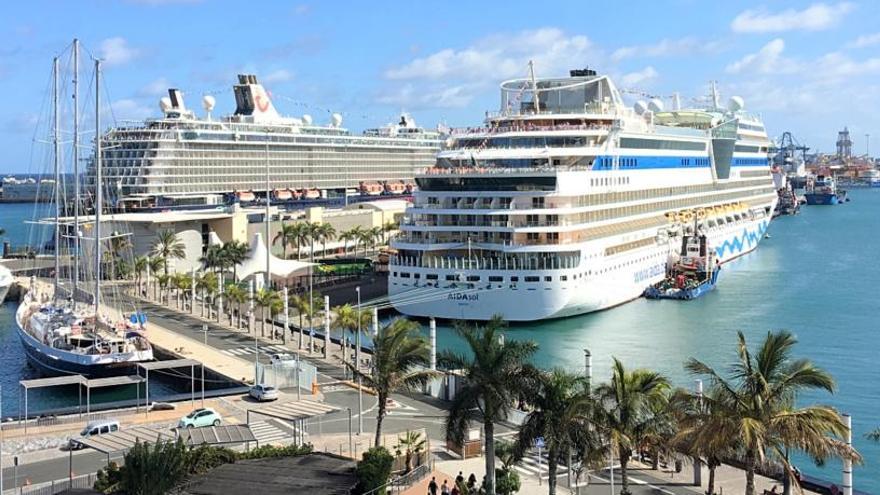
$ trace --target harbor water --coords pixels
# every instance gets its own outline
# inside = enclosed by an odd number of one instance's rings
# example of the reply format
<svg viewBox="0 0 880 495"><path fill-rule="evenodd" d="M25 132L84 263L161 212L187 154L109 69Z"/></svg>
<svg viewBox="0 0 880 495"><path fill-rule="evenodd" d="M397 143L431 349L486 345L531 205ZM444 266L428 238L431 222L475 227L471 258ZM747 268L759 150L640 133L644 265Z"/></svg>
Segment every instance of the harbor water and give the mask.
<svg viewBox="0 0 880 495"><path fill-rule="evenodd" d="M770 238L763 240L758 250L727 265L715 290L698 300L684 302L637 300L610 310L584 316L513 326L507 331L508 338L533 340L540 346L534 361L543 368L560 367L573 371L584 369L584 348L591 349L595 381L605 380L609 376L612 357L620 358L628 367L645 367L664 372L677 386L693 387L695 379L684 371L682 364L692 356L723 370L735 360L736 332L743 331L751 345L757 345L768 331L788 328L798 337L797 357L807 357L833 374L839 386L835 394L803 394L801 403L827 403L853 416L854 444L864 457L866 464L855 468L855 487L871 493L880 493L880 444L868 441L863 434L880 426L877 398L880 393L880 368L877 364L878 344L876 298L880 269L876 258L880 244L880 191L866 189L850 191L851 202L836 206L812 206L803 208L801 215L776 219L769 228ZM17 381L31 374L12 328L12 303L0 309L0 377L3 386L4 414L17 410ZM20 222L32 218L32 205L0 205L0 226L16 246L34 237ZM840 464L834 461L819 469L803 456L795 459L800 470L836 482L840 481ZM440 349L462 350L462 344L448 327L442 327L437 331ZM34 409L77 400L75 395L64 397L49 394L31 399Z"/></svg>

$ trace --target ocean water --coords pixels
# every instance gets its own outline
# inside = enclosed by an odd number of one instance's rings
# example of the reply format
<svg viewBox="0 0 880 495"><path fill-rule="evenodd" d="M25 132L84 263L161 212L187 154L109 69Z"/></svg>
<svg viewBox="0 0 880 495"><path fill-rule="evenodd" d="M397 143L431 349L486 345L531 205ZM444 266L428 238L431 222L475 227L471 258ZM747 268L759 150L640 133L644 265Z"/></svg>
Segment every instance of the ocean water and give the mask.
<svg viewBox="0 0 880 495"><path fill-rule="evenodd" d="M682 363L692 356L725 371L735 360L736 332L742 331L750 343L757 345L768 331L788 328L800 340L794 355L811 359L834 375L838 388L835 394L804 394L800 402L829 404L853 416L854 444L864 457L866 463L854 470L855 488L880 494L880 444L867 441L863 434L880 426L880 314L877 295L880 291L880 191L856 190L850 192L851 202L842 205L805 207L799 216L779 218L771 223L769 239L764 239L757 250L725 266L717 289L700 299L686 302L638 300L603 312L540 323L512 326L507 332L508 338L533 340L540 345L534 362L544 368L559 367L574 371L584 370L584 348L589 348L593 356L594 381L607 380L613 356L619 358L629 367L646 367L665 373L677 386L692 387L695 379L684 371ZM796 459L801 470L839 483L840 463L832 462L819 469L803 456ZM438 348L461 349L463 345L447 327L438 329Z"/></svg>

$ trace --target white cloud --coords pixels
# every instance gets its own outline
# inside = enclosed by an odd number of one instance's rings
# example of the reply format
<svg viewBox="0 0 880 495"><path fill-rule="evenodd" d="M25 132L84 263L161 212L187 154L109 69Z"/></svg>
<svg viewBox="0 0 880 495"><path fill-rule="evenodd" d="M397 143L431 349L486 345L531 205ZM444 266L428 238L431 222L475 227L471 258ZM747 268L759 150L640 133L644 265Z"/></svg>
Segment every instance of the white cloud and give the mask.
<svg viewBox="0 0 880 495"><path fill-rule="evenodd" d="M202 2L202 0L127 0L127 3L134 4L153 6L161 6L175 4L197 4Z"/></svg>
<svg viewBox="0 0 880 495"><path fill-rule="evenodd" d="M617 62L628 58L639 57L650 57L677 56L695 53L711 53L717 51L720 47L721 43L716 41L702 41L693 37L683 37L685 38L673 39L665 38L655 43L651 44L625 46L617 49L611 54L611 60Z"/></svg>
<svg viewBox="0 0 880 495"><path fill-rule="evenodd" d="M620 80L623 87L638 86L658 77L658 73L652 66L648 66L640 71L633 72L623 75Z"/></svg>
<svg viewBox="0 0 880 495"><path fill-rule="evenodd" d="M731 23L731 28L734 32L745 33L757 33L780 32L794 30L816 31L828 29L837 25L846 14L853 10L854 5L849 2L843 2L832 5L819 2L811 5L803 10L789 9L780 12L772 13L763 8L746 10L737 15Z"/></svg>
<svg viewBox="0 0 880 495"><path fill-rule="evenodd" d="M136 95L143 97L147 97L160 96L166 94L167 90L172 87L168 80L164 76L149 83L138 90Z"/></svg>
<svg viewBox="0 0 880 495"><path fill-rule="evenodd" d="M526 75L528 60L534 60L537 72L544 75L555 74L574 67L583 65L595 58L597 51L587 37L582 35L569 36L558 28L542 28L542 29L522 31L512 35L496 35L484 38L467 47L460 49L444 49L424 57L417 58L401 66L388 69L385 73L386 78L394 80L428 79L437 80L452 78L471 81L486 79L487 74L491 74L493 80Z"/></svg>
<svg viewBox="0 0 880 495"><path fill-rule="evenodd" d="M861 35L857 38L851 42L846 45L850 48L862 48L880 44L880 32L871 34Z"/></svg>
<svg viewBox="0 0 880 495"><path fill-rule="evenodd" d="M290 81L294 77L293 73L285 69L280 69L272 72L262 77L263 81L267 83L280 83Z"/></svg>
<svg viewBox="0 0 880 495"><path fill-rule="evenodd" d="M12 133L29 134L33 133L39 122L39 117L37 114L29 112L25 112L23 113L15 114L4 123L3 128L6 132Z"/></svg>
<svg viewBox="0 0 880 495"><path fill-rule="evenodd" d="M448 86L434 86L428 89L421 85L417 88L411 83L407 83L395 91L378 96L377 101L382 104L392 105L409 110L417 110L427 108L463 108L469 105L481 88L466 84Z"/></svg>
<svg viewBox="0 0 880 495"><path fill-rule="evenodd" d="M112 105L112 115L118 120L142 120L155 114L158 110L154 110L152 106L148 106L136 99L121 99L116 101Z"/></svg>
<svg viewBox="0 0 880 495"><path fill-rule="evenodd" d="M133 59L139 54L138 50L130 47L125 39L121 37L114 37L103 40L100 44L99 49L100 57L107 66L114 65L121 65L126 63Z"/></svg>
<svg viewBox="0 0 880 495"><path fill-rule="evenodd" d="M303 16L309 14L311 11L311 5L307 4L299 4L294 7L294 14L298 16Z"/></svg>
<svg viewBox="0 0 880 495"><path fill-rule="evenodd" d="M746 55L739 60L730 64L726 68L726 72L734 74L748 72L755 72L763 74L772 73L790 73L796 71L797 65L795 62L782 57L785 46L784 40L780 38L776 38L763 46L758 52Z"/></svg>

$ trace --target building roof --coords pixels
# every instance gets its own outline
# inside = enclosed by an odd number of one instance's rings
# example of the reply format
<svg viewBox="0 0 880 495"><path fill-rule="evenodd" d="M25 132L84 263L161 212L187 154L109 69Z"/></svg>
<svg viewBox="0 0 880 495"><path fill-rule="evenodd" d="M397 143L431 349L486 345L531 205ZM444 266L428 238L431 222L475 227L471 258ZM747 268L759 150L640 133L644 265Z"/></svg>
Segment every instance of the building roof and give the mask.
<svg viewBox="0 0 880 495"><path fill-rule="evenodd" d="M105 454L109 454L126 451L133 447L136 443L149 443L173 441L175 437L167 430L158 430L143 426L121 429L115 432L88 437L76 438L76 441L86 447L94 449Z"/></svg>
<svg viewBox="0 0 880 495"><path fill-rule="evenodd" d="M259 273L265 273L267 264L267 255L270 256L270 267L272 276L276 278L287 278L299 271L314 265L314 263L294 260L290 260L282 259L267 253L266 246L260 233L256 233L246 259L238 266L237 273L239 278L244 279L252 275Z"/></svg>
<svg viewBox="0 0 880 495"><path fill-rule="evenodd" d="M173 368L199 366L203 364L199 361L190 359L176 359L172 360L158 361L141 362L136 365L140 368L147 370L168 369Z"/></svg>
<svg viewBox="0 0 880 495"><path fill-rule="evenodd" d="M280 457L238 461L233 464L225 464L191 480L185 487L182 493L194 495L252 495L256 493L263 495L307 494L312 495L348 495L357 482L355 471L355 463L351 460L324 453L313 453L308 455L289 457Z"/></svg>
<svg viewBox="0 0 880 495"><path fill-rule="evenodd" d="M26 380L22 380L18 383L26 389L48 387L63 385L68 385L77 384L81 385L86 383L88 381L81 375L65 375L61 376Z"/></svg>
<svg viewBox="0 0 880 495"><path fill-rule="evenodd" d="M203 444L212 445L239 444L243 443L258 442L251 429L246 425L224 425L199 428L181 428L177 429L178 436L187 446L198 446Z"/></svg>
<svg viewBox="0 0 880 495"><path fill-rule="evenodd" d="M381 200L359 202L348 205L344 209L348 210L371 209L382 211L401 211L405 210L409 202L401 199L387 199Z"/></svg>

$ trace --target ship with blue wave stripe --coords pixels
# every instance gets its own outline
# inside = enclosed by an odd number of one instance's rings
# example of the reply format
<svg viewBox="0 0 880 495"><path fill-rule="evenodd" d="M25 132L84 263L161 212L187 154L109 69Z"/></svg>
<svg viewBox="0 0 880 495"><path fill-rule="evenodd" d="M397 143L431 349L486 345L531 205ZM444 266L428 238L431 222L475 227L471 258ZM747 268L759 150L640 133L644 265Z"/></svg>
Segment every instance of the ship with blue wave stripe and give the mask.
<svg viewBox="0 0 880 495"><path fill-rule="evenodd" d="M528 321L569 316L606 309L630 301L667 276L667 268L686 237L701 236L712 247L720 264L754 250L765 236L777 198L767 153L771 143L760 117L745 110L743 98L733 97L724 106L713 84L706 107L683 108L678 100L627 101L608 76L587 69L571 71L569 77L517 79L501 83L501 109L487 114L483 126L455 129L433 167L416 176L418 188L392 245L397 250L389 263L389 298L398 311L412 316L486 320L497 314L511 321Z"/></svg>

